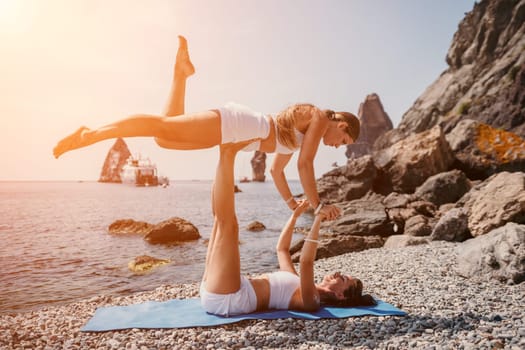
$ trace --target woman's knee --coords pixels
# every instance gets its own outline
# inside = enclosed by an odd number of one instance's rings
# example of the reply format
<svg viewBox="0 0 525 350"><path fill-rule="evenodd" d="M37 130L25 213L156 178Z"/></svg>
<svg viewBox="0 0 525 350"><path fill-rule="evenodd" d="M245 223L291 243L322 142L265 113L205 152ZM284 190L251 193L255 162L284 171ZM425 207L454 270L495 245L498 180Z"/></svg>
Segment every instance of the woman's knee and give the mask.
<svg viewBox="0 0 525 350"><path fill-rule="evenodd" d="M237 220L235 216L227 218L217 218L216 216L216 224L219 232L220 232L224 235L238 235L239 231L239 226Z"/></svg>

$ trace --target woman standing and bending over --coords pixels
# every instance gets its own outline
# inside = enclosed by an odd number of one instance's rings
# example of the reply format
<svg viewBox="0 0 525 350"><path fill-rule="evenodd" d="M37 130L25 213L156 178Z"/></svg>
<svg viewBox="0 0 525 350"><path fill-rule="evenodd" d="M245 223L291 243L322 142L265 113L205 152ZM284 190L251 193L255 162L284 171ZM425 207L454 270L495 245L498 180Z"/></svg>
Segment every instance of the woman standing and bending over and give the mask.
<svg viewBox="0 0 525 350"><path fill-rule="evenodd" d="M221 108L202 112L185 114L184 104L186 79L194 73L194 68L190 60L186 40L179 36L179 44L172 87L166 110L163 116L138 114L97 129L82 127L59 142L52 152L57 158L65 152L87 146L103 140L121 137L153 137L161 147L181 150L204 149L223 144L254 140L243 150L250 151L258 150L268 153L276 153L271 169L271 173L278 191L291 210L298 205L293 197L285 176L284 169L296 150L300 150L298 161L298 169L301 183L307 198L312 207L320 210L329 219L334 219L339 213L339 209L331 205L322 206L317 192L313 162L321 140L327 145L335 147L352 143L359 137L359 120L351 113L322 110L310 104L299 104L289 107L275 116L265 115L253 111L242 105L230 103Z"/></svg>
<svg viewBox="0 0 525 350"><path fill-rule="evenodd" d="M214 214L214 223L208 247L205 270L200 290L201 304L207 312L219 315L231 315L271 309L286 309L308 311L315 311L323 304L341 306L367 306L376 304L371 295L362 295L362 282L358 279L338 273L326 276L320 284L314 284L314 263L318 241L320 223L325 215L317 213L310 231L302 249L300 260L300 276L296 273L289 251L292 235L296 220L310 205L305 201L299 201L281 234L277 246L277 252L280 271L249 278L241 275L239 247L239 228L235 212L234 195L234 162L236 154L245 144L220 145L220 157L212 192L212 207Z"/></svg>

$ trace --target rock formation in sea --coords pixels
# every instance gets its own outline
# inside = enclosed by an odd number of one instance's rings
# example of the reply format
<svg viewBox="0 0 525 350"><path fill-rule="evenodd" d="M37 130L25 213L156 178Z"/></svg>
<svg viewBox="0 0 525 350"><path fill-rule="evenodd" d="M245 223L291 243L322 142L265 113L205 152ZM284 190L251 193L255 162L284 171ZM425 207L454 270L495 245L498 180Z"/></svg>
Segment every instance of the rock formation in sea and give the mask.
<svg viewBox="0 0 525 350"><path fill-rule="evenodd" d="M251 160L252 172L252 181L260 182L264 182L265 181L266 159L266 153L264 152L259 151L255 151L253 156Z"/></svg>
<svg viewBox="0 0 525 350"><path fill-rule="evenodd" d="M318 191L324 203L337 204L342 210L342 216L335 221L323 223L318 258L382 246L394 248L440 240L462 242L465 253L458 260L458 271L467 276L482 273L489 277L508 283L521 283L525 278L525 125L525 0L484 0L476 4L460 23L447 56L449 67L416 101L404 115L399 126L387 132L375 141L370 154L348 159L347 164L332 170L318 179ZM298 241L292 249L296 261L303 242ZM368 97L360 110L360 117L366 115Z"/></svg>
<svg viewBox="0 0 525 350"><path fill-rule="evenodd" d="M352 144L347 146L346 154L347 158L357 158L371 153L372 148L376 140L387 131L392 130L393 126L391 119L385 111L378 95L373 93L366 96L365 101L361 103L358 112L358 116L361 125L359 138Z"/></svg>
<svg viewBox="0 0 525 350"><path fill-rule="evenodd" d="M156 224L143 238L148 242L154 244L168 244L196 240L201 237L197 228L190 222L184 219L178 217L174 217Z"/></svg>
<svg viewBox="0 0 525 350"><path fill-rule="evenodd" d="M179 217L174 217L155 224L152 224L141 221L136 221L132 219L123 219L117 220L111 224L108 228L110 234L122 236L136 235L141 236L148 242L154 244L171 244L197 240L201 237L199 231L191 222Z"/></svg>
<svg viewBox="0 0 525 350"><path fill-rule="evenodd" d="M104 182L119 183L121 182L120 173L127 160L131 155L127 145L122 138L118 138L107 154L105 161L102 168L100 176L98 182Z"/></svg>
<svg viewBox="0 0 525 350"><path fill-rule="evenodd" d="M132 236L136 235L139 236L143 236L147 234L151 230L154 225L143 221L136 221L132 219L119 219L110 224L108 228L108 233L118 236Z"/></svg>
<svg viewBox="0 0 525 350"><path fill-rule="evenodd" d="M249 231L256 232L262 231L266 229L266 226L262 223L258 221L253 221L245 228Z"/></svg>
<svg viewBox="0 0 525 350"><path fill-rule="evenodd" d="M142 255L136 257L128 263L129 270L137 274L141 274L149 272L154 269L160 266L170 263L170 259L161 259L153 257L146 255Z"/></svg>

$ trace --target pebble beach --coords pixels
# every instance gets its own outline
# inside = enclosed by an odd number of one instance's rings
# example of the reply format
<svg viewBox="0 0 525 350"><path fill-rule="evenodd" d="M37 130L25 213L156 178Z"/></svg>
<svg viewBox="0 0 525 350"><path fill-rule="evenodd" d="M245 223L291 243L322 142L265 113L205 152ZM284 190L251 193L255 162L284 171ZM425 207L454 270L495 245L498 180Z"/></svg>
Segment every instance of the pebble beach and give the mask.
<svg viewBox="0 0 525 350"><path fill-rule="evenodd" d="M99 306L138 304L150 300L164 301L173 298L189 298L198 296L198 283L179 285L164 285L150 291L124 296L103 295L60 306L46 307L34 311L0 315L0 349L260 349L341 349L345 348L370 349L525 349L525 283L509 285L484 278L464 279L455 272L456 254L462 243L434 242L429 244L397 249L372 249L321 260L316 263L316 277L321 278L325 273L340 271L361 278L365 285L365 291L406 311L408 315L403 317L395 316L378 317L374 316L356 317L345 319L312 321L291 319L271 320L251 320L218 327L177 329L134 329L97 333L79 331Z"/></svg>

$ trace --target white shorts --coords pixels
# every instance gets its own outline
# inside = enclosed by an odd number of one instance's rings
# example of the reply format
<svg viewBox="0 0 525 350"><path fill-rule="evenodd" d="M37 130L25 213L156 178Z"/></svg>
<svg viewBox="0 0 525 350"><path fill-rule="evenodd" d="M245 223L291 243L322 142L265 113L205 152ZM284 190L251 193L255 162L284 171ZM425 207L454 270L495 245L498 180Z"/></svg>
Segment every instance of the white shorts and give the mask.
<svg viewBox="0 0 525 350"><path fill-rule="evenodd" d="M228 294L221 294L211 293L206 291L205 281L201 281L200 292L201 305L208 313L217 314L215 315L225 316L250 313L256 310L257 306L257 297L253 288L249 280L245 277L241 275L241 283L240 288L237 292Z"/></svg>
<svg viewBox="0 0 525 350"><path fill-rule="evenodd" d="M263 114L256 112L245 106L233 102L229 102L224 106L219 109L221 117L221 143L232 143L244 141L257 138L264 139L268 137L270 130L270 125L268 120ZM260 140L247 146L243 151L250 151L257 150L260 145Z"/></svg>

